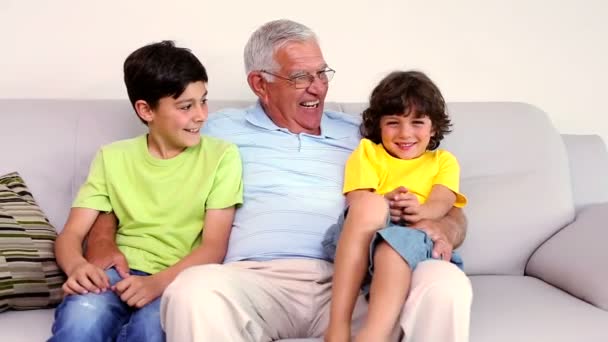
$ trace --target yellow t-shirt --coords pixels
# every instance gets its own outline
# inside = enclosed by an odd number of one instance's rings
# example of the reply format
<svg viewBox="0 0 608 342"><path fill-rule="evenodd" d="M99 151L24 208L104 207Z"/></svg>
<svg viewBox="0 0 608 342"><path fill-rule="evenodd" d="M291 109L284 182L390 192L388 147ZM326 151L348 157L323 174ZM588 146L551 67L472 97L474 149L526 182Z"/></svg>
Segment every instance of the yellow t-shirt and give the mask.
<svg viewBox="0 0 608 342"><path fill-rule="evenodd" d="M385 150L382 144L376 144L368 139L362 139L359 145L350 156L346 164L343 190L345 194L351 191L362 189L372 189L377 193L382 195L391 191L398 187L403 186L416 195L420 203L425 203L431 191L433 185L438 184L445 186L456 194L457 198L454 207L464 207L467 202L466 197L459 193L459 185L460 169L457 159L450 152L443 150L427 151L418 158L406 160L393 157Z"/></svg>
<svg viewBox="0 0 608 342"><path fill-rule="evenodd" d="M173 265L187 255L200 244L206 210L226 208L242 202L242 164L236 145L215 138L202 136L200 144L188 148L174 158L164 160L155 158L149 154L146 134L132 139L115 142L101 148L92 163L87 180L82 186L72 206L89 208L105 212L114 211L120 222L116 237L118 248L124 253L131 268L153 274Z"/></svg>

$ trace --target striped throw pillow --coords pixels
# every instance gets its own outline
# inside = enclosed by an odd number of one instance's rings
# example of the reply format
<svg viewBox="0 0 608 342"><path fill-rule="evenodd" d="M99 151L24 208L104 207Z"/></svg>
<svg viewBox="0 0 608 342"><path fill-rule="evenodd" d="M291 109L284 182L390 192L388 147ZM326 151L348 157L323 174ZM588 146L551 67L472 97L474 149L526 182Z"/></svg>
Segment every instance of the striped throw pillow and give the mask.
<svg viewBox="0 0 608 342"><path fill-rule="evenodd" d="M61 286L65 280L65 276L57 266L53 250L56 232L36 202L18 172L0 176L0 312L10 309L21 310L52 307L60 302L62 298Z"/></svg>

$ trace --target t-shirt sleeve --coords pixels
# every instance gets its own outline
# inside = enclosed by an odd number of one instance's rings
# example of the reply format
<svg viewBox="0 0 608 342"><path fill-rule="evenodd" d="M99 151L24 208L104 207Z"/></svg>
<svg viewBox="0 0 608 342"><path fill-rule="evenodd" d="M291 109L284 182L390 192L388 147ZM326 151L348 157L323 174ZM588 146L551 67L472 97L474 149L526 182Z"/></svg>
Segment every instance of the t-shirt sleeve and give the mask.
<svg viewBox="0 0 608 342"><path fill-rule="evenodd" d="M459 192L460 172L460 166L455 156L449 152L445 151L441 151L439 158L439 170L434 180L433 184L439 184L444 186L453 191L457 197L454 206L459 208L463 207L467 204L467 200L465 196Z"/></svg>
<svg viewBox="0 0 608 342"><path fill-rule="evenodd" d="M108 212L113 210L110 202L108 193L104 159L102 150L99 150L91 164L88 176L85 182L81 187L71 207L87 208L94 209L103 212Z"/></svg>
<svg viewBox="0 0 608 342"><path fill-rule="evenodd" d="M226 150L219 163L214 178L212 187L206 202L206 209L223 209L243 202L242 162L236 145L231 145Z"/></svg>
<svg viewBox="0 0 608 342"><path fill-rule="evenodd" d="M347 161L345 168L343 193L347 193L355 190L366 189L371 189L375 190L379 187L380 181L380 177L377 171L378 165L377 155L373 142L367 139L362 139L357 148L352 152Z"/></svg>

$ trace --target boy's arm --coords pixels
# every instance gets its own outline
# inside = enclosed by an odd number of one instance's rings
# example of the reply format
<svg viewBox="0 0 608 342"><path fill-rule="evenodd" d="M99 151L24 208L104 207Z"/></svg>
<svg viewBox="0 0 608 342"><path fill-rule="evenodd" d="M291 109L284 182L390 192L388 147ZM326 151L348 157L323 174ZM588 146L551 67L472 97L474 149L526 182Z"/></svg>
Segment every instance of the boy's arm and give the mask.
<svg viewBox="0 0 608 342"><path fill-rule="evenodd" d="M88 291L97 291L109 287L109 284L102 270L98 270L88 266L88 263L83 256L82 244L86 235L99 213L97 210L85 208L72 208L65 226L55 241L55 252L57 263L67 275L68 279L64 285L64 290L69 293L77 292L82 293Z"/></svg>
<svg viewBox="0 0 608 342"><path fill-rule="evenodd" d="M417 219L412 222L416 222L423 219L436 220L444 217L454 205L456 201L456 196L452 190L443 185L435 184L432 188L430 193L425 203L421 205L421 209Z"/></svg>
<svg viewBox="0 0 608 342"><path fill-rule="evenodd" d="M421 220L435 220L444 217L454 205L456 201L456 196L450 189L443 185L435 184L432 188L430 193L425 203L420 203L417 196L403 187L399 187L391 192L384 195L389 201L389 205L391 208L391 220L398 222L403 220L410 224L418 222ZM398 210L393 210L395 206L396 201Z"/></svg>
<svg viewBox="0 0 608 342"><path fill-rule="evenodd" d="M129 268L128 263L123 253L118 249L115 238L118 224L118 220L113 211L106 213L100 213L94 223L89 232L86 243L85 257L90 263L103 269L107 269L111 267L115 268L122 278L126 278L129 273Z"/></svg>
<svg viewBox="0 0 608 342"><path fill-rule="evenodd" d="M83 258L82 244L87 233L93 223L99 212L93 209L83 208L72 208L64 228L57 238L55 244L55 251L57 262L64 272L69 276L77 265L87 261Z"/></svg>
<svg viewBox="0 0 608 342"><path fill-rule="evenodd" d="M232 207L221 209L207 209L205 219L201 245L196 248L187 256L172 266L160 272L158 274L167 280L167 285L182 271L188 267L203 264L222 263L227 252L227 248L236 208Z"/></svg>
<svg viewBox="0 0 608 342"><path fill-rule="evenodd" d="M148 277L131 276L119 282L115 287L122 300L130 306L141 308L161 295L164 290L180 272L189 267L202 264L219 263L223 261L227 251L228 243L236 208L232 206L224 209L207 209L205 219L201 245L195 249L188 255L172 266L160 272Z"/></svg>

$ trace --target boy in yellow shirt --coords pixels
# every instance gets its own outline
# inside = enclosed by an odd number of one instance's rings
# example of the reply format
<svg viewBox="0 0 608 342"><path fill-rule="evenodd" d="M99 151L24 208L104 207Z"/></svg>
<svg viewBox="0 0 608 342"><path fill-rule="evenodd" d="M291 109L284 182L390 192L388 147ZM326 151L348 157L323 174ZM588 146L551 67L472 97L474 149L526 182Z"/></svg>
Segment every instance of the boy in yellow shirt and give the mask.
<svg viewBox="0 0 608 342"><path fill-rule="evenodd" d="M131 53L124 63L124 78L130 100L139 118L148 128L148 134L110 144L101 148L92 163L88 177L77 195L64 228L57 238L55 250L58 263L68 277L63 289L67 295L56 311L50 341L165 341L165 335L160 325L160 295L179 272L190 266L208 263L221 263L225 256L236 205L242 203L241 161L236 145L199 134L208 116L207 99L207 74L202 64L189 50L177 47L170 40L145 46ZM116 242L131 267L131 271L112 269L103 270L84 260L82 248L83 241L99 213L113 211L119 220Z"/></svg>
<svg viewBox="0 0 608 342"><path fill-rule="evenodd" d="M412 274L418 263L431 258L433 243L424 231L406 227L423 219L437 219L443 217L453 206L464 207L466 199L459 191L459 166L455 157L446 150L436 150L444 135L450 132L450 120L446 113L445 102L437 86L423 73L411 71L407 72L394 72L385 77L372 92L369 108L364 111L361 132L363 139L347 161L343 189L349 206L338 224L329 229L324 245L330 256L336 259L329 326L325 337L326 341L349 341L351 317L358 292L367 274L371 279L367 320L355 340L361 342L389 340L408 293ZM392 223L388 205L376 211L369 196L382 196L400 187L406 187L404 214L406 221ZM452 262L462 268L462 259L454 252Z"/></svg>

